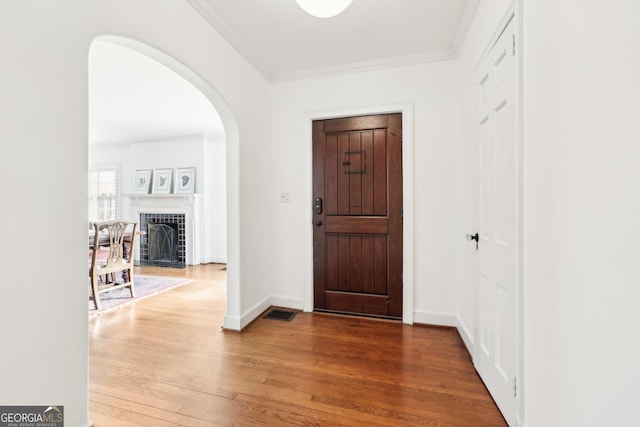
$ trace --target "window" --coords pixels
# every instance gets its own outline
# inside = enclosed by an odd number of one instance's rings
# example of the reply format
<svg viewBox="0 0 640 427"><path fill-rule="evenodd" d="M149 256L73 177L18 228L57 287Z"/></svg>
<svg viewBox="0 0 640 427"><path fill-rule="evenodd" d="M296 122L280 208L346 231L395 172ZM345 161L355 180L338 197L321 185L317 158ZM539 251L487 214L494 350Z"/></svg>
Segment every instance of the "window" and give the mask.
<svg viewBox="0 0 640 427"><path fill-rule="evenodd" d="M118 180L117 171L114 167L113 169L105 169L97 171L93 171L89 173L89 221L101 221L116 220L118 213L117 182Z"/></svg>

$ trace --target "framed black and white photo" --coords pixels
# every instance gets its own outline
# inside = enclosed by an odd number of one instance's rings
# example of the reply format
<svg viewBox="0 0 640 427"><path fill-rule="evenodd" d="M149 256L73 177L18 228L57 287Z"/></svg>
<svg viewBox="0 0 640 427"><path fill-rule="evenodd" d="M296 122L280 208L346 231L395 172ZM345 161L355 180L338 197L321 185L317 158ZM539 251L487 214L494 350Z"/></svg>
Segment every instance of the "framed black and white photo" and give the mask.
<svg viewBox="0 0 640 427"><path fill-rule="evenodd" d="M189 167L187 168L177 168L175 179L175 193L195 193L195 178L196 167Z"/></svg>
<svg viewBox="0 0 640 427"><path fill-rule="evenodd" d="M134 178L134 194L148 194L151 188L152 174L152 169L146 169L144 170L136 170Z"/></svg>
<svg viewBox="0 0 640 427"><path fill-rule="evenodd" d="M173 169L169 168L165 168L161 169L154 169L153 192L155 194L167 194L171 193L172 177Z"/></svg>

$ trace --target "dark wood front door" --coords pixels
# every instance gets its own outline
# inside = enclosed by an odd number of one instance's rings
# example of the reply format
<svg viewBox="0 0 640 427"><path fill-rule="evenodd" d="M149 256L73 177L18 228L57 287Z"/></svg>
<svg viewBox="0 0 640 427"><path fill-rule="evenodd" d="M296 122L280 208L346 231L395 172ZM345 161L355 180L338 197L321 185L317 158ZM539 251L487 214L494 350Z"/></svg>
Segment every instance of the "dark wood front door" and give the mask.
<svg viewBox="0 0 640 427"><path fill-rule="evenodd" d="M313 121L313 182L314 264L314 310L360 314L398 318L402 316L402 114L391 114Z"/></svg>

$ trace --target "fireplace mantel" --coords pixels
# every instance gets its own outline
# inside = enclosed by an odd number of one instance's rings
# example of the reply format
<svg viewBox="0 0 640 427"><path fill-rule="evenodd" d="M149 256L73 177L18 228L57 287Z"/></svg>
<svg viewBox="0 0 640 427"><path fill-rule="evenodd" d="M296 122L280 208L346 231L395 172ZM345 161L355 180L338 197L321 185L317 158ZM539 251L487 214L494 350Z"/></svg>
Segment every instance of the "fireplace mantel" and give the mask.
<svg viewBox="0 0 640 427"><path fill-rule="evenodd" d="M200 214L202 194L124 194L129 200L129 212L132 220L136 221L140 221L140 214L144 213L151 214L155 213L160 214L185 214L186 236L186 264L191 265L198 264L200 259L201 235ZM139 261L139 251L136 251L137 255L136 257Z"/></svg>
<svg viewBox="0 0 640 427"><path fill-rule="evenodd" d="M135 214L142 212L149 212L149 209L155 209L157 213L183 213L197 216L201 199L203 194L126 194L125 197L129 198L131 207Z"/></svg>
<svg viewBox="0 0 640 427"><path fill-rule="evenodd" d="M191 193L187 194L125 194L124 196L129 198L129 199L138 203L150 204L157 203L186 203L193 204L197 200L202 198L202 194L194 194Z"/></svg>

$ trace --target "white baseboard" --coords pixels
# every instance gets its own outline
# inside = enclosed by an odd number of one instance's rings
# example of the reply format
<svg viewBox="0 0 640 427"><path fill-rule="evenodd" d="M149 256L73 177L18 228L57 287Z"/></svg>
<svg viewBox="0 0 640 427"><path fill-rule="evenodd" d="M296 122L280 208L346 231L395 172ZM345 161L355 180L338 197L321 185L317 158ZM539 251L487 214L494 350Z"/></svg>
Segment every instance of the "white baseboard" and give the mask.
<svg viewBox="0 0 640 427"><path fill-rule="evenodd" d="M238 316L230 316L226 315L224 318L223 325L223 329L233 331L240 332L242 328L241 327L241 318Z"/></svg>
<svg viewBox="0 0 640 427"><path fill-rule="evenodd" d="M468 329L462 320L458 317L456 317L457 322L456 326L461 337L469 353L473 356L474 345L473 336Z"/></svg>
<svg viewBox="0 0 640 427"><path fill-rule="evenodd" d="M207 257L205 258L201 258L200 260L200 264L218 263L225 264L227 263L227 258L225 257Z"/></svg>
<svg viewBox="0 0 640 427"><path fill-rule="evenodd" d="M302 298L295 298L284 296L270 296L271 305L274 306L299 310L304 310L304 302Z"/></svg>
<svg viewBox="0 0 640 427"><path fill-rule="evenodd" d="M236 331L240 331L256 319L270 307L274 306L299 310L303 310L304 306L303 298L295 298L284 296L270 296L257 303L243 314L240 316L225 316L223 328L226 330Z"/></svg>
<svg viewBox="0 0 640 427"><path fill-rule="evenodd" d="M449 313L437 312L425 310L414 310L414 316L413 323L432 325L444 326L457 327L457 317L453 314Z"/></svg>
<svg viewBox="0 0 640 427"><path fill-rule="evenodd" d="M225 316L224 321L224 329L236 331L240 331L254 320L270 307L273 306L298 310L304 310L304 302L302 298L295 298L286 296L272 295L261 300L248 310L241 316ZM448 313L438 312L423 310L416 310L414 313L414 323L421 324L456 327L460 334L468 350L472 353L473 347L473 339L463 322L455 315Z"/></svg>
<svg viewBox="0 0 640 427"><path fill-rule="evenodd" d="M241 316L240 328L241 330L244 328L256 319L266 310L271 306L271 301L270 297L266 297L261 301L257 303L251 308Z"/></svg>
<svg viewBox="0 0 640 427"><path fill-rule="evenodd" d="M240 317L226 316L224 325L225 329L240 330L250 323L271 306L275 306L300 310L304 310L304 301L300 298L295 298L284 296L271 296L264 299L255 305ZM418 310L414 312L414 323L432 325L455 327L459 329L464 338L466 329L458 326L461 324L456 316L448 313L425 311Z"/></svg>
<svg viewBox="0 0 640 427"><path fill-rule="evenodd" d="M473 346L474 348L473 336L464 323L459 317L453 314L423 310L416 310L414 313L414 323L432 325L455 327L458 331L469 353L473 355Z"/></svg>
<svg viewBox="0 0 640 427"><path fill-rule="evenodd" d="M243 314L240 316L225 316L223 329L239 332L248 325L271 306L270 298L268 297L257 303Z"/></svg>

